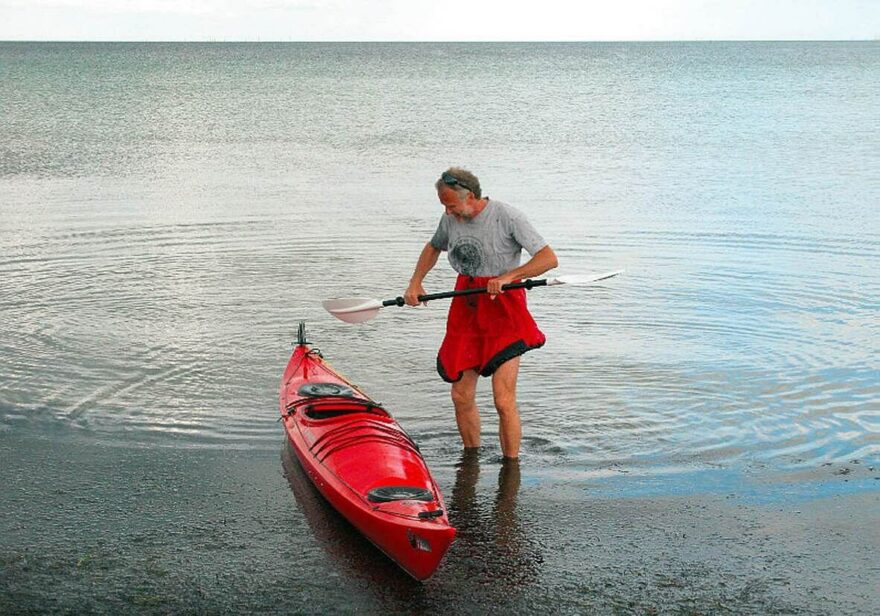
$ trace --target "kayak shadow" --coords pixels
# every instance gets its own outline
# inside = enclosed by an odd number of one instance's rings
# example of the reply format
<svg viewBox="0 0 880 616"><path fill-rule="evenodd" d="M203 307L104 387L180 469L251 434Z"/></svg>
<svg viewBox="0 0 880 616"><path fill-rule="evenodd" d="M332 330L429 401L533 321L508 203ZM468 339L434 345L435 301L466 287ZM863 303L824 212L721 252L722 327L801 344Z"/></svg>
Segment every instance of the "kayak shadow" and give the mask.
<svg viewBox="0 0 880 616"><path fill-rule="evenodd" d="M422 586L403 571L371 543L324 498L307 476L290 444L287 440L281 454L283 471L295 498L296 502L315 538L336 567L348 577L363 580L372 585L380 583L385 593L412 594L413 589Z"/></svg>
<svg viewBox="0 0 880 616"><path fill-rule="evenodd" d="M464 569L458 573L465 575L470 583L495 585L505 593L537 581L543 562L543 556L538 543L527 531L527 527L521 520L517 501L521 483L521 474L518 460L504 460L501 465L494 499L478 490L481 468L479 450L464 450L457 465L455 482L450 503L450 520L459 531L450 556Z"/></svg>

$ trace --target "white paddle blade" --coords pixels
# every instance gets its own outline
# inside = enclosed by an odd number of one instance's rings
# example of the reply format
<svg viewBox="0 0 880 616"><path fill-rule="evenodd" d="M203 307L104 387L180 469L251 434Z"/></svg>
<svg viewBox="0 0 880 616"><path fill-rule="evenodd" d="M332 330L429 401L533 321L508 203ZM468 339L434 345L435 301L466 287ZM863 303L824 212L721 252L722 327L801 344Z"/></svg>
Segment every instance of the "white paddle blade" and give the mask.
<svg viewBox="0 0 880 616"><path fill-rule="evenodd" d="M564 284L587 284L596 282L617 276L623 273L626 270L618 270L595 275L566 275L547 280L548 286Z"/></svg>
<svg viewBox="0 0 880 616"><path fill-rule="evenodd" d="M353 298L345 298L325 300L322 304L327 311L337 318L345 322L354 324L364 322L370 320L376 316L382 307L382 303L374 299L359 297Z"/></svg>

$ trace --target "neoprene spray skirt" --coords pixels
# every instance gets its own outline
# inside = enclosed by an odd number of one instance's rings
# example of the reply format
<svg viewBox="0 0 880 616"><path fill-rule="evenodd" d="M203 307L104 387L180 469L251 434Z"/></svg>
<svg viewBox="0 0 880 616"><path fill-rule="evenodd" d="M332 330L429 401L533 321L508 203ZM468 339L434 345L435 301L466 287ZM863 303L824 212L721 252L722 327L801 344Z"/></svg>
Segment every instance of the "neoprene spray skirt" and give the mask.
<svg viewBox="0 0 880 616"><path fill-rule="evenodd" d="M490 376L503 363L528 351L543 346L546 340L528 310L525 289L507 290L492 300L486 293L454 297L448 313L446 334L437 356L437 370L443 381L454 382L460 380L465 370L473 369L483 376ZM456 290L484 287L492 277L474 277L459 275L455 285Z"/></svg>

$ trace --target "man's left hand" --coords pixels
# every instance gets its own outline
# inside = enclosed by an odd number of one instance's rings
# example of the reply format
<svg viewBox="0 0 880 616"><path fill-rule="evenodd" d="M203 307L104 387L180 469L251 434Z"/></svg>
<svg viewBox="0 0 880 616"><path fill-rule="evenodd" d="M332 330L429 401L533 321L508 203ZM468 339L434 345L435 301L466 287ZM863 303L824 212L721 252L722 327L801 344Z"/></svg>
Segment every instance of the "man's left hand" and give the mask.
<svg viewBox="0 0 880 616"><path fill-rule="evenodd" d="M504 292L502 288L505 285L509 284L514 281L513 277L506 274L492 279L487 282L487 292L490 296L490 298L494 300L496 296Z"/></svg>

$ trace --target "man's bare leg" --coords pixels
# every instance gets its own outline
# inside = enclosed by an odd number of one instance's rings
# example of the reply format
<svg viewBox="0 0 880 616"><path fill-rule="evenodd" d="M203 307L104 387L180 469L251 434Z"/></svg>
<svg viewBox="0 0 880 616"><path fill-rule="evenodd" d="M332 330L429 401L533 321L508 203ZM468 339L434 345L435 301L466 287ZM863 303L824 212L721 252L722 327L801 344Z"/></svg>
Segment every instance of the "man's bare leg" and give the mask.
<svg viewBox="0 0 880 616"><path fill-rule="evenodd" d="M474 448L480 446L480 417L475 398L478 375L475 370L466 370L459 381L452 384L451 396L455 409L457 426L465 448Z"/></svg>
<svg viewBox="0 0 880 616"><path fill-rule="evenodd" d="M495 406L499 416L499 435L503 457L508 458L518 458L522 434L520 420L516 402L516 389L520 360L519 356L502 364L495 372L492 377L492 383Z"/></svg>

